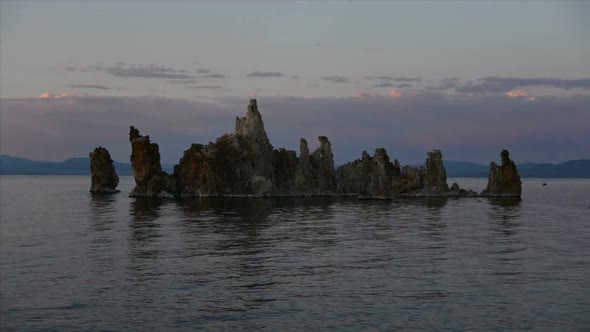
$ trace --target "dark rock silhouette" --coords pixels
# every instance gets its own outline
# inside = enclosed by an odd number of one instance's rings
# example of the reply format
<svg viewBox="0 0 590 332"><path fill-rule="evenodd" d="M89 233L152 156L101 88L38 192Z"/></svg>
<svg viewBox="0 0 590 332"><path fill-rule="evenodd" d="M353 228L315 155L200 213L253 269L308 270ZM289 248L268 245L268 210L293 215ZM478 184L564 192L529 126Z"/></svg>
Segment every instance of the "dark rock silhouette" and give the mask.
<svg viewBox="0 0 590 332"><path fill-rule="evenodd" d="M398 196L477 196L475 192L462 189L455 183L450 189L447 184L446 173L443 164L441 151L437 150L427 153L427 157L425 167L416 167L406 166L402 170L397 160L392 163L384 148L377 148L373 157L363 151L362 158L346 164L337 169L338 189L345 194L356 194L362 199L386 199Z"/></svg>
<svg viewBox="0 0 590 332"><path fill-rule="evenodd" d="M110 155L107 149L102 147L97 147L89 155L90 160L91 184L90 192L99 193L113 193L120 192L116 189L119 182L119 178L117 174Z"/></svg>
<svg viewBox="0 0 590 332"><path fill-rule="evenodd" d="M483 196L492 196L496 197L501 196L512 196L517 197L521 196L522 186L521 180L514 162L509 157L509 152L506 150L502 150L501 157L502 162L500 166L493 162L490 163L490 170L488 180L488 184L485 190L480 194Z"/></svg>
<svg viewBox="0 0 590 332"><path fill-rule="evenodd" d="M273 190L274 153L273 148L268 139L261 116L258 110L256 100L251 100L245 117L236 119L234 133L221 136L214 142L207 145L193 144L190 149L185 151L180 163L175 167L173 175L178 185L178 194L182 196L214 197L221 196L269 196Z"/></svg>
<svg viewBox="0 0 590 332"><path fill-rule="evenodd" d="M378 147L372 157L364 151L361 158L343 165L335 170L331 143L325 135L318 137L319 147L310 153L307 141L301 138L299 156L295 152L281 148L275 150L268 138L256 99L251 99L245 117L236 119L233 134L226 134L207 144L193 144L185 151L171 176L161 169L158 145L150 142L149 136L141 136L138 130L131 126L129 139L132 147L131 159L136 185L129 196L230 197L312 196L353 195L366 199L387 199L400 196L478 196L475 192L462 189L455 183L449 189L441 151L437 150L427 153L426 166L416 167L405 166L402 170L397 160L391 161L385 149ZM482 195L489 196L503 196L520 195L520 179L514 165L503 152L503 164L499 168L492 163L488 188Z"/></svg>
<svg viewBox="0 0 590 332"><path fill-rule="evenodd" d="M389 198L393 195L393 182L400 177L399 163L396 159L394 163L391 163L386 151L384 148L377 148L372 158L366 151L363 151L361 159L356 160L339 167L337 171L338 187L341 192L347 194L358 194L360 198L378 198L382 199Z"/></svg>
<svg viewBox="0 0 590 332"><path fill-rule="evenodd" d="M132 196L147 196L151 197L158 196L169 196L176 191L173 179L161 169L159 149L158 145L150 142L150 136L141 136L137 129L131 126L129 136L132 151L130 159L133 169L136 186L129 195Z"/></svg>
<svg viewBox="0 0 590 332"><path fill-rule="evenodd" d="M257 106L257 102L254 98L250 103L245 117L236 118L234 134L225 134L209 145L194 144L184 154L174 171L173 176L178 190L175 195L186 196L213 197L244 196L259 197L305 195L327 195L334 194L336 185L333 156L329 140L325 137L320 137L320 147L310 156L305 139L301 141L301 157L297 158L296 153L282 148L274 149L267 136L262 118Z"/></svg>

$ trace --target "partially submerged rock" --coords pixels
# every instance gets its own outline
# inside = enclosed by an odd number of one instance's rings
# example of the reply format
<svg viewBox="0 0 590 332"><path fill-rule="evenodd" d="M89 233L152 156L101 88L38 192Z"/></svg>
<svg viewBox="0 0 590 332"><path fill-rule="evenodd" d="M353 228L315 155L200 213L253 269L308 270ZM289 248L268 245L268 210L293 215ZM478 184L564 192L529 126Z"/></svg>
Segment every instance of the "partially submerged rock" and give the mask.
<svg viewBox="0 0 590 332"><path fill-rule="evenodd" d="M386 199L396 197L448 196L477 196L475 192L462 189L455 183L449 190L446 175L446 171L443 164L441 151L437 150L427 153L427 159L424 167L416 167L406 166L400 170L400 166L397 160L392 163L384 148L378 148L373 157L363 151L362 158L346 164L338 168L337 173L339 190L345 194L355 194L364 199Z"/></svg>
<svg viewBox="0 0 590 332"><path fill-rule="evenodd" d="M501 152L501 159L502 161L500 166L493 162L490 163L490 169L488 179L488 184L485 190L481 194L482 196L503 197L517 197L521 196L522 186L521 180L515 163L509 158L509 153L506 149Z"/></svg>
<svg viewBox="0 0 590 332"><path fill-rule="evenodd" d="M119 178L117 174L111 157L107 149L102 147L97 147L89 155L90 160L91 184L90 192L97 193L113 193L120 192L116 189L119 182Z"/></svg>
<svg viewBox="0 0 590 332"><path fill-rule="evenodd" d="M175 192L175 185L173 179L165 172L161 169L159 149L158 145L150 142L150 136L142 136L137 129L131 126L129 136L132 151L130 159L133 169L136 186L129 195L133 197L138 196L147 196L151 197L160 196L169 196Z"/></svg>
<svg viewBox="0 0 590 332"><path fill-rule="evenodd" d="M363 151L361 159L357 159L338 168L337 175L339 188L342 193L349 194L358 194L359 198L366 199L386 199L392 197L393 193L393 182L400 177L399 163L396 159L394 163L391 163L386 151L384 148L377 148L372 158L366 151Z"/></svg>

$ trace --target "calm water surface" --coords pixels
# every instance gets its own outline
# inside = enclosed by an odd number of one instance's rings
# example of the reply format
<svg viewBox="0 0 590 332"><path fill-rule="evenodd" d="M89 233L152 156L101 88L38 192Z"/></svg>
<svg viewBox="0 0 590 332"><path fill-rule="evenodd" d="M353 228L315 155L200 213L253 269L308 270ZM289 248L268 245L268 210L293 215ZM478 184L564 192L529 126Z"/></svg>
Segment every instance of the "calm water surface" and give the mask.
<svg viewBox="0 0 590 332"><path fill-rule="evenodd" d="M137 199L126 197L133 185L132 177L122 177L122 193L111 196L90 196L88 177L0 177L0 331L103 331L228 330L232 331L343 330L509 330L590 331L590 180L544 180L525 180L522 201L500 201L484 199L412 199L388 201L358 201L354 199L311 198L307 199ZM457 179L462 186L480 190L485 186L485 179Z"/></svg>

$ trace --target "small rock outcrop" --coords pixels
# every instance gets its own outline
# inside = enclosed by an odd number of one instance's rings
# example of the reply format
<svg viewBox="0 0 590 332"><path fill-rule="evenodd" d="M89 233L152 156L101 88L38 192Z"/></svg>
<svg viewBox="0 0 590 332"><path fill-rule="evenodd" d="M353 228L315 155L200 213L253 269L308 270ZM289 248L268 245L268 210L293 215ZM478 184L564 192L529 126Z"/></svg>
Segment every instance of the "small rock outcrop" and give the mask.
<svg viewBox="0 0 590 332"><path fill-rule="evenodd" d="M97 147L89 155L90 160L91 184L90 192L97 193L113 193L120 192L116 189L119 182L119 178L117 174L110 155L107 149L102 147Z"/></svg>
<svg viewBox="0 0 590 332"><path fill-rule="evenodd" d="M522 183L516 165L509 157L509 153L506 149L501 152L501 159L502 161L500 166L493 162L490 163L490 169L488 179L488 184L485 190L481 194L482 196L501 197L517 197L521 196L522 188Z"/></svg>
<svg viewBox="0 0 590 332"><path fill-rule="evenodd" d="M392 163L384 148L377 148L373 157L364 151L361 158L339 167L337 171L338 188L342 194L357 194L362 199L386 199L394 197L407 196L415 197L422 196L476 196L475 192L462 189L455 183L450 189L447 184L446 171L443 164L441 151L437 150L427 153L426 166L416 167L406 166L400 170L400 163L396 160Z"/></svg>
<svg viewBox="0 0 590 332"><path fill-rule="evenodd" d="M366 151L363 151L361 158L339 167L337 171L338 187L341 192L345 194L358 194L359 198L364 199L386 199L393 196L393 184L395 180L399 178L401 174L398 161L390 162L389 156L384 148L377 148L372 158Z"/></svg>
<svg viewBox="0 0 590 332"><path fill-rule="evenodd" d="M170 196L175 190L174 180L165 172L161 169L159 148L157 144L151 142L149 136L142 136L137 129L131 126L129 136L132 151L130 159L133 169L136 186L129 195L133 197L140 196L147 196L151 197L158 196Z"/></svg>

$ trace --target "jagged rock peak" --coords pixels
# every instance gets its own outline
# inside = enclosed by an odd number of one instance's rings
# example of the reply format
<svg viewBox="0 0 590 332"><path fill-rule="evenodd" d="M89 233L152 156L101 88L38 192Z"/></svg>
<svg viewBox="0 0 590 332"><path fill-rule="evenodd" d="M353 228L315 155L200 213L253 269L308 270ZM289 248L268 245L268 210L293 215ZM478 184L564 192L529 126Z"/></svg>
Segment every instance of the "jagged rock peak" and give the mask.
<svg viewBox="0 0 590 332"><path fill-rule="evenodd" d="M247 112L246 116L241 118L236 117L235 126L235 134L255 140L255 141L270 145L270 142L267 136L261 114L258 110L257 103L256 99L251 99L249 103Z"/></svg>
<svg viewBox="0 0 590 332"><path fill-rule="evenodd" d="M135 139L137 138L141 138L142 137L139 132L140 131L133 126L130 126L129 141L131 142Z"/></svg>
<svg viewBox="0 0 590 332"><path fill-rule="evenodd" d="M301 138L300 141L300 158L308 158L309 156L309 149L307 140L305 138Z"/></svg>
<svg viewBox="0 0 590 332"><path fill-rule="evenodd" d="M320 143L320 144L319 148L313 153L320 159L322 159L326 161L331 163L333 169L333 154L331 148L331 144L329 140L326 136L319 136L318 139Z"/></svg>
<svg viewBox="0 0 590 332"><path fill-rule="evenodd" d="M514 196L518 197L521 195L522 187L521 180L516 165L509 157L509 153L505 148L501 153L501 158L502 162L500 166L493 162L490 163L490 169L488 179L488 185L481 195L486 196Z"/></svg>
<svg viewBox="0 0 590 332"><path fill-rule="evenodd" d="M110 155L107 149L100 146L94 149L94 151L89 154L90 161L91 181L91 185L90 192L101 193L113 193L120 192L116 189L119 182L119 178L117 174Z"/></svg>

